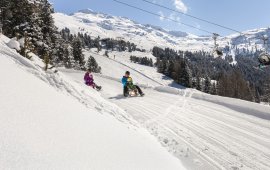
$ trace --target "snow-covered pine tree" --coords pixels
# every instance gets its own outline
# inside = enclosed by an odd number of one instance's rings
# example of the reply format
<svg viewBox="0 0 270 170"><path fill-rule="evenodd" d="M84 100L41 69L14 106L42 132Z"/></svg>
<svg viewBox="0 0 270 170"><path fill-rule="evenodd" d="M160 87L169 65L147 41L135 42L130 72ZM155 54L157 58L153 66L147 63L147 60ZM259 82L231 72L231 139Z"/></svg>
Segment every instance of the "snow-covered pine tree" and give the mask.
<svg viewBox="0 0 270 170"><path fill-rule="evenodd" d="M74 67L75 63L75 61L72 55L72 47L69 46L71 45L67 45L64 47L63 60L64 65L66 68L70 68Z"/></svg>
<svg viewBox="0 0 270 170"><path fill-rule="evenodd" d="M157 72L159 73L163 73L165 69L162 61L160 58L157 58L156 66L157 68Z"/></svg>
<svg viewBox="0 0 270 170"><path fill-rule="evenodd" d="M62 65L64 60L64 56L66 44L62 41L60 42L59 40L59 44L58 42L55 47L55 51L53 52L54 54L53 61L56 65L60 65L60 66Z"/></svg>
<svg viewBox="0 0 270 170"><path fill-rule="evenodd" d="M36 43L37 41L42 39L43 37L41 31L41 29L39 23L41 22L39 16L38 18L39 13L39 9L35 3L29 3L29 1L25 0L13 0L8 3L8 7L4 8L5 18L6 22L3 28L4 34L11 38L16 36L19 39L24 37L27 36L29 40L29 45L28 43L29 48L35 48Z"/></svg>
<svg viewBox="0 0 270 170"><path fill-rule="evenodd" d="M217 89L216 85L217 87L216 83L213 83L211 87L211 92L209 92L213 95L217 95Z"/></svg>
<svg viewBox="0 0 270 170"><path fill-rule="evenodd" d="M12 0L8 1L4 0L1 3L1 7L3 7L4 15L5 20L3 30L4 34L10 38L17 37L17 39L25 38L25 40L27 36L28 44L28 49L40 56L43 60L46 52L48 54L51 56L54 54L53 49L55 52L55 45L57 37L56 28L52 17L53 9L50 3L46 0L37 0L33 1L25 0Z"/></svg>
<svg viewBox="0 0 270 170"><path fill-rule="evenodd" d="M179 83L186 87L191 88L192 86L192 74L190 69L186 61L182 61L184 62L181 62L181 69L179 70L183 70L179 73Z"/></svg>
<svg viewBox="0 0 270 170"><path fill-rule="evenodd" d="M100 37L98 36L93 42L95 48L97 48L97 52L100 52L102 48L102 46L100 44Z"/></svg>
<svg viewBox="0 0 270 170"><path fill-rule="evenodd" d="M174 64L175 63L171 60L170 59L168 66L169 76L172 77L174 72L175 72L174 67L175 69Z"/></svg>
<svg viewBox="0 0 270 170"><path fill-rule="evenodd" d="M32 11L28 9L28 1L26 0L15 0L9 1L1 0L0 5L3 15L3 20L4 18L5 22L3 22L3 33L7 36L11 38L15 37L17 34L18 27L21 25L22 26L28 23L30 18L29 19L29 14L30 16L32 15ZM21 30L21 35L23 35L23 30ZM16 32L15 30L16 28Z"/></svg>
<svg viewBox="0 0 270 170"><path fill-rule="evenodd" d="M75 64L76 69L80 69L84 70L85 69L84 64L85 66L84 57L84 56L82 52L82 44L80 39L79 38L75 38L72 43L73 53L73 57L75 61L76 66Z"/></svg>
<svg viewBox="0 0 270 170"><path fill-rule="evenodd" d="M196 89L200 91L202 90L201 78L198 74L196 77Z"/></svg>
<svg viewBox="0 0 270 170"><path fill-rule="evenodd" d="M54 49L56 49L56 47L57 39L61 37L60 36L57 32L57 28L55 27L54 22L52 15L53 12L54 14L54 10L52 6L48 1L49 0L40 0L40 9L39 16L41 20L40 27L41 25L41 30L43 37L43 43L45 43L48 48L47 50L49 50L51 54L52 52L52 57L56 57L54 56L56 55Z"/></svg>
<svg viewBox="0 0 270 170"><path fill-rule="evenodd" d="M101 72L101 68L96 61L94 57L90 56L87 61L86 66L86 68L91 70L92 72L96 73L100 73Z"/></svg>
<svg viewBox="0 0 270 170"><path fill-rule="evenodd" d="M204 86L204 92L209 94L211 91L211 80L209 76L207 76L205 77Z"/></svg>

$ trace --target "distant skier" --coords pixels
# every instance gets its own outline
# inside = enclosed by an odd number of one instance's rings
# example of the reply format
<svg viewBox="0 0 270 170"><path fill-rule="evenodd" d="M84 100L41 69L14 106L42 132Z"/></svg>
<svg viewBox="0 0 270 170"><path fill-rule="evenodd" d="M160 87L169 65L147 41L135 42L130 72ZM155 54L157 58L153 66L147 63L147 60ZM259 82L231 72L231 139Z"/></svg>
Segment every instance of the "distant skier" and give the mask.
<svg viewBox="0 0 270 170"><path fill-rule="evenodd" d="M130 73L131 72L127 71L126 72L122 79L122 83L124 87L123 93L125 97L128 97L129 95L129 91L135 91L135 93L137 92L142 96L144 96L144 94L140 88L139 86L133 84L133 81L131 77L130 78Z"/></svg>
<svg viewBox="0 0 270 170"><path fill-rule="evenodd" d="M86 85L92 87L97 90L100 91L102 87L95 84L94 81L93 76L90 69L89 68L85 74L84 79Z"/></svg>

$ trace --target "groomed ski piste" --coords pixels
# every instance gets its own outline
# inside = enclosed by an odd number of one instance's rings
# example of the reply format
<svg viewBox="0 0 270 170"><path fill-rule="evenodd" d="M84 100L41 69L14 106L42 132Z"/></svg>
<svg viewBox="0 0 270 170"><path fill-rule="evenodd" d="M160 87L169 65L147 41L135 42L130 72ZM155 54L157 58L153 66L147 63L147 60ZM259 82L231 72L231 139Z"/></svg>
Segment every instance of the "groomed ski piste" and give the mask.
<svg viewBox="0 0 270 170"><path fill-rule="evenodd" d="M259 104L234 99L208 95L192 89L187 89L175 84L168 78L156 72L155 68L138 65L129 61L130 53L109 52L109 59L103 55L104 51L97 53L95 49L85 51L85 57L93 56L102 68L102 74L95 74L94 77L97 84L103 87L102 92L97 92L83 84L84 72L64 69L59 69L59 73L47 72L42 71L42 62L35 57L30 61L24 58L6 46L3 40L7 42L7 38L2 38L0 46L1 64L1 75L0 92L1 96L0 145L0 169L112 169L131 169L160 170L187 169L225 169L266 170L270 168L270 108ZM124 98L122 94L123 88L120 81L123 75L128 69L134 81L144 90L145 96ZM138 52L135 56L141 56Z"/></svg>
<svg viewBox="0 0 270 170"><path fill-rule="evenodd" d="M172 154L181 160L187 169L266 169L270 169L270 126L269 122L270 118L270 108L262 105L235 99L227 98L216 96L208 95L193 89L186 89L176 84L171 80L156 72L156 68L148 67L129 62L129 56L134 55L143 57L146 53L135 52L131 53L125 52L110 52L108 57L104 56L104 51L97 53L95 48L89 51L85 51L85 57L93 56L102 68L102 74L95 74L95 80L97 84L103 86L103 90L100 92L102 97L122 108L125 112L140 124L140 126L145 128ZM145 97L134 97L124 98L122 94L123 90L121 83L121 79L126 70L131 71L131 76L136 83L144 89ZM63 69L62 72L81 85L84 72Z"/></svg>

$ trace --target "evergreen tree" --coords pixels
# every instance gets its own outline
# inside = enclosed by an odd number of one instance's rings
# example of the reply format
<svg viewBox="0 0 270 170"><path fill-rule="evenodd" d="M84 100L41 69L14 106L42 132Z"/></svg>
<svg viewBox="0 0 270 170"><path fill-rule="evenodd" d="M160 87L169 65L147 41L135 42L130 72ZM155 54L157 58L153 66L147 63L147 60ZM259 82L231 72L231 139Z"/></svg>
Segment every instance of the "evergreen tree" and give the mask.
<svg viewBox="0 0 270 170"><path fill-rule="evenodd" d="M109 58L109 55L107 49L104 54L105 56Z"/></svg>
<svg viewBox="0 0 270 170"><path fill-rule="evenodd" d="M63 64L65 52L65 47L66 49L67 43L66 45L63 41L58 43L57 42L55 49L56 49L54 53L55 53L55 56L53 58L53 62L58 65L59 65Z"/></svg>
<svg viewBox="0 0 270 170"><path fill-rule="evenodd" d="M29 3L27 0L13 0L8 2L6 1L1 1L1 7L3 6L2 10L4 10L4 17L6 22L3 23L3 33L7 36L11 38L20 35L21 37L23 36L25 31L24 30L25 27L29 26L30 20L31 20L30 16L32 16L33 12L34 11L30 8Z"/></svg>
<svg viewBox="0 0 270 170"><path fill-rule="evenodd" d="M101 72L101 67L99 67L97 62L96 61L94 57L90 56L87 61L86 66L86 68L91 70L92 72L99 73Z"/></svg>
<svg viewBox="0 0 270 170"><path fill-rule="evenodd" d="M0 4L2 8L3 5L4 13L3 15L5 19L3 30L4 34L10 38L17 37L17 39L23 38L28 41L27 44L27 50L25 46L20 54L25 55L25 51L30 51L35 53L43 59L45 55L49 55L51 59L56 54L57 48L56 49L57 34L57 30L55 26L54 27L54 22L52 16L53 10L51 4L46 0L37 0L33 1L25 0L13 0L9 1L3 0Z"/></svg>
<svg viewBox="0 0 270 170"><path fill-rule="evenodd" d="M172 76L174 72L174 64L172 60L170 60L167 64L167 69L166 67L167 72L167 76L172 77Z"/></svg>
<svg viewBox="0 0 270 170"><path fill-rule="evenodd" d="M63 61L64 65L66 68L70 68L74 67L75 63L75 61L72 55L71 56L72 50L70 46L65 46L63 56Z"/></svg>
<svg viewBox="0 0 270 170"><path fill-rule="evenodd" d="M164 66L164 62L162 60L158 59L157 60L157 64L156 62L157 68L157 72L160 73L164 73L166 64Z"/></svg>
<svg viewBox="0 0 270 170"><path fill-rule="evenodd" d="M72 43L73 53L73 57L75 61L75 65L76 69L83 69L81 70L85 69L84 64L85 64L84 60L84 56L82 52L82 44L80 39L79 38L75 38Z"/></svg>
<svg viewBox="0 0 270 170"><path fill-rule="evenodd" d="M191 88L192 86L192 74L190 69L186 61L183 61L181 64L182 72L179 73L179 83L186 87Z"/></svg>
<svg viewBox="0 0 270 170"><path fill-rule="evenodd" d="M217 95L217 90L216 83L212 83L214 84L211 86L211 94L213 95Z"/></svg>
<svg viewBox="0 0 270 170"><path fill-rule="evenodd" d="M205 79L204 84L204 92L209 94L211 91L211 87L212 89L211 84L211 80L209 76L208 75Z"/></svg>
<svg viewBox="0 0 270 170"><path fill-rule="evenodd" d="M154 65L152 58L150 58L150 61L149 66L151 67L155 66Z"/></svg>
<svg viewBox="0 0 270 170"><path fill-rule="evenodd" d="M42 21L40 24L41 30L43 37L43 43L47 44L46 45L46 50L48 50L53 56L54 57L57 55L55 50L57 46L57 41L60 35L57 33L57 29L54 24L54 20L52 16L52 13L54 13L54 11L51 4L47 1L49 0L40 0L44 3L41 3L40 8L40 14L39 16Z"/></svg>
<svg viewBox="0 0 270 170"><path fill-rule="evenodd" d="M196 89L200 91L202 90L201 79L199 76L196 76Z"/></svg>

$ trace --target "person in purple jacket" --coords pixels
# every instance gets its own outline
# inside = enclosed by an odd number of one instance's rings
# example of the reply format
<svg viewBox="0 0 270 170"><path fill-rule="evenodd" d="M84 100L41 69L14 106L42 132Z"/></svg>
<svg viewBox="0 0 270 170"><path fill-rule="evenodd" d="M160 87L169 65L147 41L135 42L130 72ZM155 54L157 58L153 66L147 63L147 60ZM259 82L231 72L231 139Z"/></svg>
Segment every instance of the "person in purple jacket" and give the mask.
<svg viewBox="0 0 270 170"><path fill-rule="evenodd" d="M97 85L94 83L94 79L90 69L89 68L85 74L84 79L86 85L92 87L97 90L99 90L97 91L101 90L102 87Z"/></svg>

